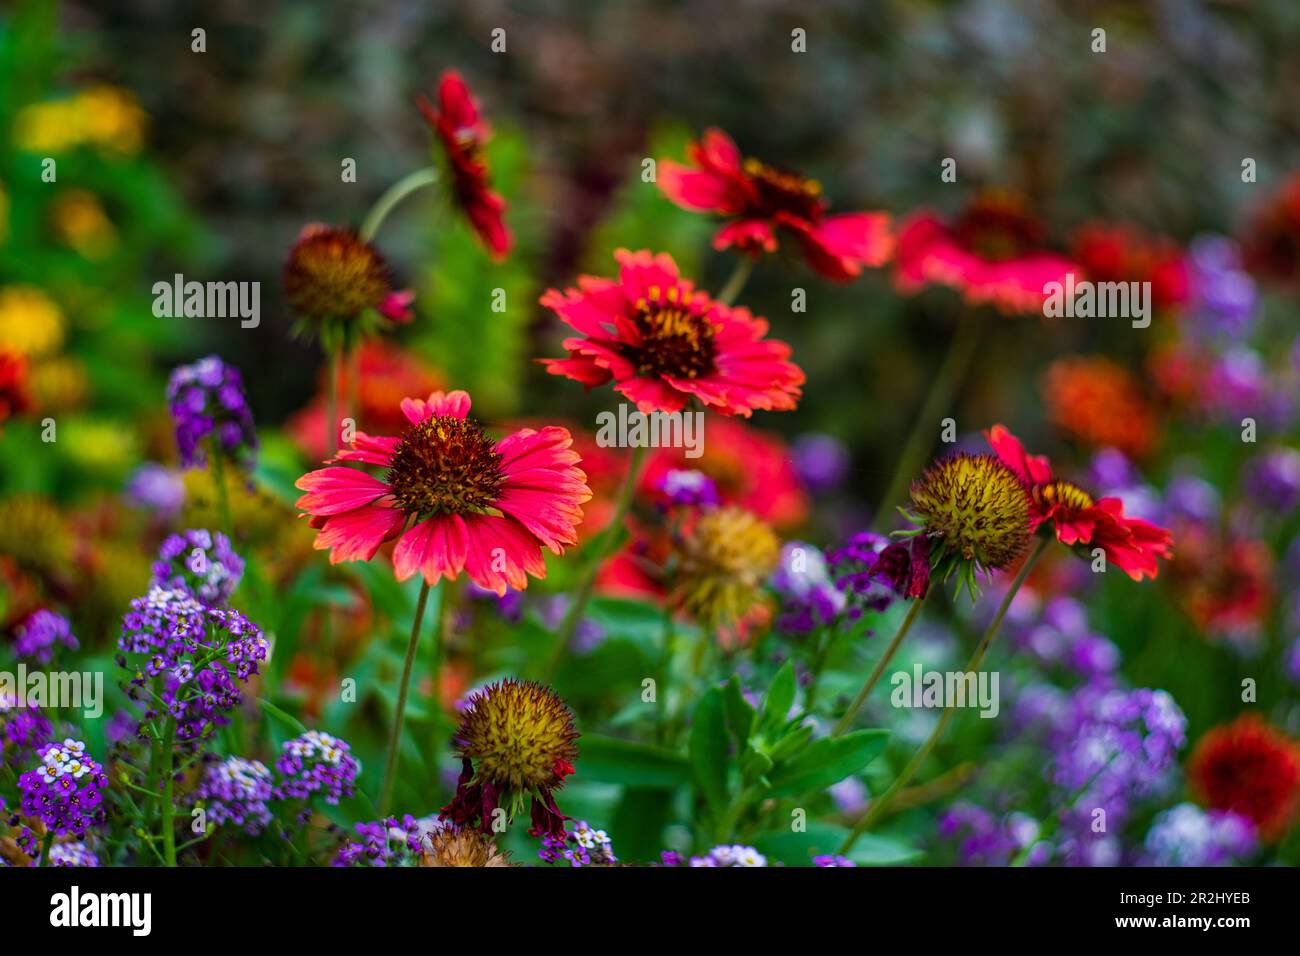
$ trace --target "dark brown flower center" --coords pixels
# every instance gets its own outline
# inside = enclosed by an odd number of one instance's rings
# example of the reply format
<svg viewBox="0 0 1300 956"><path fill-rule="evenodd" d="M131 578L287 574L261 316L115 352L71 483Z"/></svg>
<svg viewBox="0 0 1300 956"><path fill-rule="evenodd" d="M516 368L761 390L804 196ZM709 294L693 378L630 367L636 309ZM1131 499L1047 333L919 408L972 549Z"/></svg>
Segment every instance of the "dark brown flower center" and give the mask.
<svg viewBox="0 0 1300 956"><path fill-rule="evenodd" d="M716 348L713 337L715 329L705 313L696 312L691 307L692 293L683 294L675 285L664 291L656 287L649 290L649 297L637 300L631 317L640 334L640 344L626 347L625 356L635 364L639 376L670 377L680 379L693 379L712 372L715 367Z"/></svg>
<svg viewBox="0 0 1300 956"><path fill-rule="evenodd" d="M1083 511L1093 506L1094 502L1091 496L1081 488L1067 481L1054 481L1036 489L1035 493L1041 503L1049 506L1054 505L1059 505L1072 512Z"/></svg>
<svg viewBox="0 0 1300 956"><path fill-rule="evenodd" d="M959 243L985 259L999 261L1014 258L1038 245L1042 236L1041 227L1026 211L1021 200L1011 195L994 194L976 199L954 225L953 232Z"/></svg>
<svg viewBox="0 0 1300 956"><path fill-rule="evenodd" d="M804 219L813 220L819 217L823 209L822 187L818 181L766 164L754 158L747 158L742 166L745 174L751 178L758 192L760 212L767 217L782 211Z"/></svg>
<svg viewBox="0 0 1300 956"><path fill-rule="evenodd" d="M493 507L499 497L503 479L500 470L501 454L495 450L495 444L475 422L450 416L436 416L411 428L403 435L394 453L387 476L394 497L406 512L419 516L482 513Z"/></svg>

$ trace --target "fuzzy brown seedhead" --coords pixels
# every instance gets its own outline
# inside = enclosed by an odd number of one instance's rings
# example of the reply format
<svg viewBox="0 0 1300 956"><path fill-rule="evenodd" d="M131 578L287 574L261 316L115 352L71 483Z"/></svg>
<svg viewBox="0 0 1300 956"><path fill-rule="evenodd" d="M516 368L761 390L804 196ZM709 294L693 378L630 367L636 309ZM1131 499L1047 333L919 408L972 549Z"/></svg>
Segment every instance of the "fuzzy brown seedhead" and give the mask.
<svg viewBox="0 0 1300 956"><path fill-rule="evenodd" d="M564 777L573 773L578 750L574 742L578 737L573 715L562 699L548 688L536 683L508 679L491 685L474 695L465 709L456 738L462 757L473 761L475 779L492 785L503 792L518 793L550 790L562 786Z"/></svg>

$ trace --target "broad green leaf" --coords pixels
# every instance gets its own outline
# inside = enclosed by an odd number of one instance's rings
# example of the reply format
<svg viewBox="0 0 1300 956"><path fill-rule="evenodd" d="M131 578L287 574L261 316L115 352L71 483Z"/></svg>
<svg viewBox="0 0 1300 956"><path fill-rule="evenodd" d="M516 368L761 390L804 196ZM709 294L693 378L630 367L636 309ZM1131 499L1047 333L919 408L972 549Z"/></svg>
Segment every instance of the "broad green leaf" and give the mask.
<svg viewBox="0 0 1300 956"><path fill-rule="evenodd" d="M797 793L829 786L862 769L884 750L888 737L888 731L876 729L866 729L851 732L839 737L828 737L815 741L791 760L779 764L769 776L775 793Z"/></svg>
<svg viewBox="0 0 1300 956"><path fill-rule="evenodd" d="M752 841L753 846L770 859L768 863L780 862L789 865L811 865L814 857L825 855L838 855L850 831L845 827L813 821L808 823L805 832L798 832L788 829L761 834ZM896 838L872 834L862 834L845 856L861 866L884 865L896 865L913 861L922 856L919 850Z"/></svg>
<svg viewBox="0 0 1300 956"><path fill-rule="evenodd" d="M710 808L716 814L723 813L727 804L728 737L725 723L723 697L720 689L712 688L701 697L694 710L689 742L689 753L696 781Z"/></svg>
<svg viewBox="0 0 1300 956"><path fill-rule="evenodd" d="M796 688L796 678L792 662L787 662L775 675L764 698L758 728L759 733L769 734L784 725L795 698Z"/></svg>
<svg viewBox="0 0 1300 956"><path fill-rule="evenodd" d="M751 733L756 715L754 709L744 697L738 677L733 675L723 690L726 719L728 727L742 749L747 742Z"/></svg>
<svg viewBox="0 0 1300 956"><path fill-rule="evenodd" d="M693 779L690 764L684 757L663 748L598 735L584 734L579 740L578 779L635 786L669 788L689 784Z"/></svg>

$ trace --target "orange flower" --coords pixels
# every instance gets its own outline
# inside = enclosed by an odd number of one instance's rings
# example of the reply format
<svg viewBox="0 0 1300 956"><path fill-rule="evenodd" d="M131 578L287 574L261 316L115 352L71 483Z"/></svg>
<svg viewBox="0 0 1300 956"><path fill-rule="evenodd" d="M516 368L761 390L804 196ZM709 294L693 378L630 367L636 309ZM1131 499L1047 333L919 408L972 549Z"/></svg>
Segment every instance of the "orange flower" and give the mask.
<svg viewBox="0 0 1300 956"><path fill-rule="evenodd" d="M1052 424L1068 437L1090 448L1111 446L1135 458L1145 457L1154 444L1156 423L1148 402L1138 382L1128 370L1106 358L1077 356L1058 360L1050 365L1044 377L1042 389L1048 417Z"/></svg>

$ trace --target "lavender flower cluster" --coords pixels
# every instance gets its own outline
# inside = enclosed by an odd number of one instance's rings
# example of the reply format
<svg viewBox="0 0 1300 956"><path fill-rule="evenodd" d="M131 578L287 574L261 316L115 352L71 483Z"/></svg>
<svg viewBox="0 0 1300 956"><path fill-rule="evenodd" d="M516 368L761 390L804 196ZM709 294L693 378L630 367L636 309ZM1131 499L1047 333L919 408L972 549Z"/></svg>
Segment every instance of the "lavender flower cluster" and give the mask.
<svg viewBox="0 0 1300 956"><path fill-rule="evenodd" d="M53 734L53 727L36 706L30 703L20 708L15 699L8 691L0 692L0 760L13 768L26 763L35 756L36 748L49 741Z"/></svg>
<svg viewBox="0 0 1300 956"><path fill-rule="evenodd" d="M80 646L72 632L70 622L65 618L49 610L41 609L30 615L16 630L14 652L17 657L33 661L42 666L49 664L57 647L75 650Z"/></svg>
<svg viewBox="0 0 1300 956"><path fill-rule="evenodd" d="M233 757L221 762L209 765L192 795L195 803L202 802L210 821L219 826L229 823L254 836L262 832L273 818L267 803L273 796L272 776L269 769L259 761Z"/></svg>
<svg viewBox="0 0 1300 956"><path fill-rule="evenodd" d="M38 819L45 824L47 831L62 835L69 834L82 838L89 828L103 821L102 791L107 785L107 779L100 765L85 753L85 743L68 738L61 744L49 743L39 750L40 766L19 776L18 785L22 794L21 811L26 816Z"/></svg>
<svg viewBox="0 0 1300 956"><path fill-rule="evenodd" d="M1090 627L1086 610L1081 602L1070 596L1055 596L1041 606L1028 592L1020 591L1009 610L1007 621L1008 639L1018 652L1030 656L1040 665L1047 668L1058 667L1087 681L1095 681L1113 676L1120 664L1120 653L1114 643Z"/></svg>
<svg viewBox="0 0 1300 956"><path fill-rule="evenodd" d="M894 572L881 557L891 543L887 537L870 531L863 531L853 535L843 547L828 550L825 557L835 586L845 595L848 607L847 615L854 620L865 611L885 611L898 595L894 585Z"/></svg>
<svg viewBox="0 0 1300 956"><path fill-rule="evenodd" d="M346 742L320 731L312 730L284 743L276 767L283 779L275 788L276 799L304 799L318 793L331 805L337 805L342 798L351 796L355 790L355 783L361 769L360 764L350 753L350 747Z"/></svg>
<svg viewBox="0 0 1300 956"><path fill-rule="evenodd" d="M844 612L847 602L845 594L832 581L826 560L821 551L813 545L799 541L790 541L783 546L778 567L771 577L769 584L781 597L781 612L777 625L784 633L806 635L819 627L831 625Z"/></svg>
<svg viewBox="0 0 1300 956"><path fill-rule="evenodd" d="M166 396L174 423L177 445L184 467L201 467L207 462L203 441L213 438L223 454L242 464L248 464L257 447L257 440L251 413L243 388L240 372L214 355L173 369L167 388Z"/></svg>
<svg viewBox="0 0 1300 956"><path fill-rule="evenodd" d="M1204 810L1187 802L1164 811L1157 816L1145 838L1142 865L1155 866L1225 866L1237 863L1254 853L1259 843L1255 827L1249 819L1230 811Z"/></svg>
<svg viewBox="0 0 1300 956"><path fill-rule="evenodd" d="M408 814L400 820L390 817L380 821L357 823L354 828L359 840L348 840L340 847L331 863L332 867L372 866L379 867L416 865L423 851L425 836L435 826L429 820L416 818Z"/></svg>
<svg viewBox="0 0 1300 956"><path fill-rule="evenodd" d="M223 534L200 529L193 529L170 535L162 542L158 557L152 567L152 586L189 593L207 607L222 607L229 601L243 574L244 562L232 549L229 539Z"/></svg>
<svg viewBox="0 0 1300 956"><path fill-rule="evenodd" d="M238 611L203 606L187 591L154 587L144 597L135 599L124 618L119 643L118 665L132 669L133 699L146 697L145 686L155 682L160 685L159 695L168 714L177 720L177 740L193 747L217 727L229 724L229 715L243 700L237 681L242 683L258 672L259 664L267 659L269 645L259 628ZM157 715L152 706L145 716L146 720Z"/></svg>
<svg viewBox="0 0 1300 956"><path fill-rule="evenodd" d="M692 867L767 867L767 859L753 847L744 845L723 845L713 846L705 855L691 857L688 865ZM682 864L681 856L674 851L665 851L661 856L664 866L677 866Z"/></svg>
<svg viewBox="0 0 1300 956"><path fill-rule="evenodd" d="M592 829L586 821L579 821L572 832L566 832L561 838L548 835L543 836L543 845L538 854L543 861L550 863L566 861L573 867L597 865L611 865L617 862L607 831Z"/></svg>

